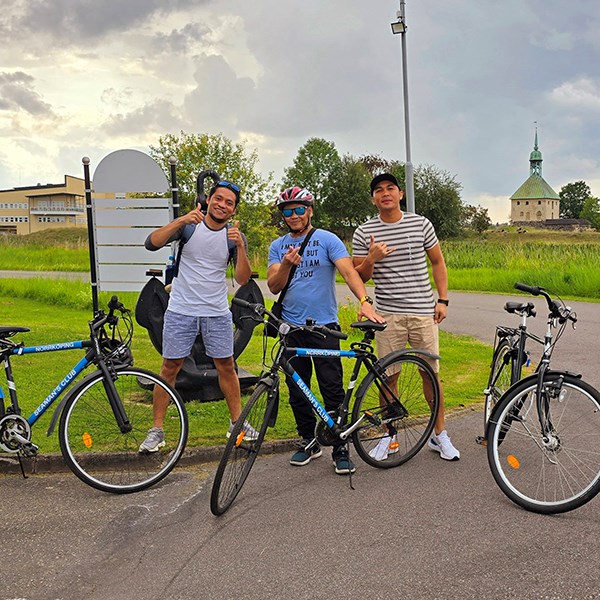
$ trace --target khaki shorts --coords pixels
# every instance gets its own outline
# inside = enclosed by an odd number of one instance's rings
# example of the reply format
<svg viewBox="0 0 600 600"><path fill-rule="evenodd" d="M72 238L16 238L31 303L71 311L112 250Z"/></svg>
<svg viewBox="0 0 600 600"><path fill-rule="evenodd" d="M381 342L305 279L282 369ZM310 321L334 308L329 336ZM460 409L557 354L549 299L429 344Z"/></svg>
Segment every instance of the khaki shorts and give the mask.
<svg viewBox="0 0 600 600"><path fill-rule="evenodd" d="M423 316L388 314L382 314L388 325L384 331L376 333L377 353L379 359L392 351L404 349L409 346L415 349L425 350L435 354L439 354L439 334L438 325L434 323L433 316ZM435 373L439 373L439 360L423 357L431 366Z"/></svg>

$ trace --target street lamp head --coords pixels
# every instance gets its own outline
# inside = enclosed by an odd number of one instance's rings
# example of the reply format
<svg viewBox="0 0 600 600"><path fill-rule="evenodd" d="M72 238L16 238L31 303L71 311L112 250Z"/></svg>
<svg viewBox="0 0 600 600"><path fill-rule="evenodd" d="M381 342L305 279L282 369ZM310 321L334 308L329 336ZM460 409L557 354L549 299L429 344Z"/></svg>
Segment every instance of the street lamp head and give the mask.
<svg viewBox="0 0 600 600"><path fill-rule="evenodd" d="M391 22L391 27L393 34L404 34L406 31L406 26L403 20L399 20L399 21L392 23Z"/></svg>

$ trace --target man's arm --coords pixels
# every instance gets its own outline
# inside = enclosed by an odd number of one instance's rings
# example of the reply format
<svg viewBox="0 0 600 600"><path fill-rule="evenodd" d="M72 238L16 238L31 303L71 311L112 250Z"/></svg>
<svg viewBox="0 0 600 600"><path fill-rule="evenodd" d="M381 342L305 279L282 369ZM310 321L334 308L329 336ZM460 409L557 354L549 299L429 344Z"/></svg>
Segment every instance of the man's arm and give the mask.
<svg viewBox="0 0 600 600"><path fill-rule="evenodd" d="M354 295L359 300L363 299L368 296L366 288L363 281L352 263L352 260L348 257L338 259L335 263L337 269ZM363 317L375 322L382 323L386 320L376 313L373 307L369 302L363 301L360 305L360 309L358 315L359 320Z"/></svg>
<svg viewBox="0 0 600 600"><path fill-rule="evenodd" d="M235 270L234 277L237 283L244 286L251 279L251 268L247 254L245 238L239 229L239 222L235 221L232 227L228 228L227 233L228 239L230 239L236 244L236 251Z"/></svg>
<svg viewBox="0 0 600 600"><path fill-rule="evenodd" d="M426 250L427 255L431 263L432 269L432 273L435 285L439 298L448 300L448 277L444 257L439 243L430 249ZM447 308L444 304L436 303L435 309L434 320L438 324L446 318Z"/></svg>
<svg viewBox="0 0 600 600"><path fill-rule="evenodd" d="M274 263L269 266L267 274L267 284L271 293L276 294L280 292L285 286L289 278L290 271L294 265L299 265L302 258L299 253L299 247L290 247L284 256L281 263Z"/></svg>
<svg viewBox="0 0 600 600"><path fill-rule="evenodd" d="M154 231L148 236L145 242L146 249L153 251L160 249L178 237L177 233L190 223L199 223L204 219L204 215L200 211L199 206L197 208Z"/></svg>
<svg viewBox="0 0 600 600"><path fill-rule="evenodd" d="M366 257L353 257L352 261L355 269L359 275L363 282L365 282L372 278L374 267L376 262L386 257L397 249L395 248L389 248L384 242L376 242L374 237L371 233L370 240L369 250Z"/></svg>

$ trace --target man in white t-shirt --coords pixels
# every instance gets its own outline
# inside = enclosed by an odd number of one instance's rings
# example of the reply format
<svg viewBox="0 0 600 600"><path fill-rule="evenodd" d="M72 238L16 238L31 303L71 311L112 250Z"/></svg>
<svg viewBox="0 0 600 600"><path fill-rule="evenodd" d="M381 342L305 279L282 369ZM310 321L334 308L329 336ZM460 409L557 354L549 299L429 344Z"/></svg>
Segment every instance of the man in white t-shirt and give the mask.
<svg viewBox="0 0 600 600"><path fill-rule="evenodd" d="M218 181L211 190L207 199L208 206L206 214L201 213L200 206L151 233L146 240L146 249L156 250L180 238L186 225L195 224L195 230L182 249L177 274L173 280L167 309L164 316L161 376L173 386L186 358L190 353L197 336L201 332L207 355L212 358L217 371L219 385L227 403L231 420L228 437L241 412L241 393L233 356L233 325L227 294L226 272L230 257L229 247L233 245L234 276L237 283L244 286L251 278L251 269L247 255L246 240L236 224L228 228L228 221L234 216L240 197L240 187L228 181ZM169 398L157 387L153 396L154 424L140 448L140 452L149 453L155 452L165 445L163 426Z"/></svg>

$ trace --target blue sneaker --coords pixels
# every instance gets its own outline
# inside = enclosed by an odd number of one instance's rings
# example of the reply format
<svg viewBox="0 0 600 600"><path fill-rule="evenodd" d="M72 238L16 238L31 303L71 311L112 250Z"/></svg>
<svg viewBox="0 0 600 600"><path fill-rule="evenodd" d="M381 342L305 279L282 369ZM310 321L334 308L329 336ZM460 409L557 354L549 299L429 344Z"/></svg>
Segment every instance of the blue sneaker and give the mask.
<svg viewBox="0 0 600 600"><path fill-rule="evenodd" d="M350 474L355 472L356 468L354 464L351 460L348 451L345 446L334 449L332 456L335 466L335 473L342 475Z"/></svg>
<svg viewBox="0 0 600 600"><path fill-rule="evenodd" d="M299 449L292 456L289 461L291 465L299 466L303 466L309 463L313 459L322 456L322 452L321 448L314 439L303 439Z"/></svg>

